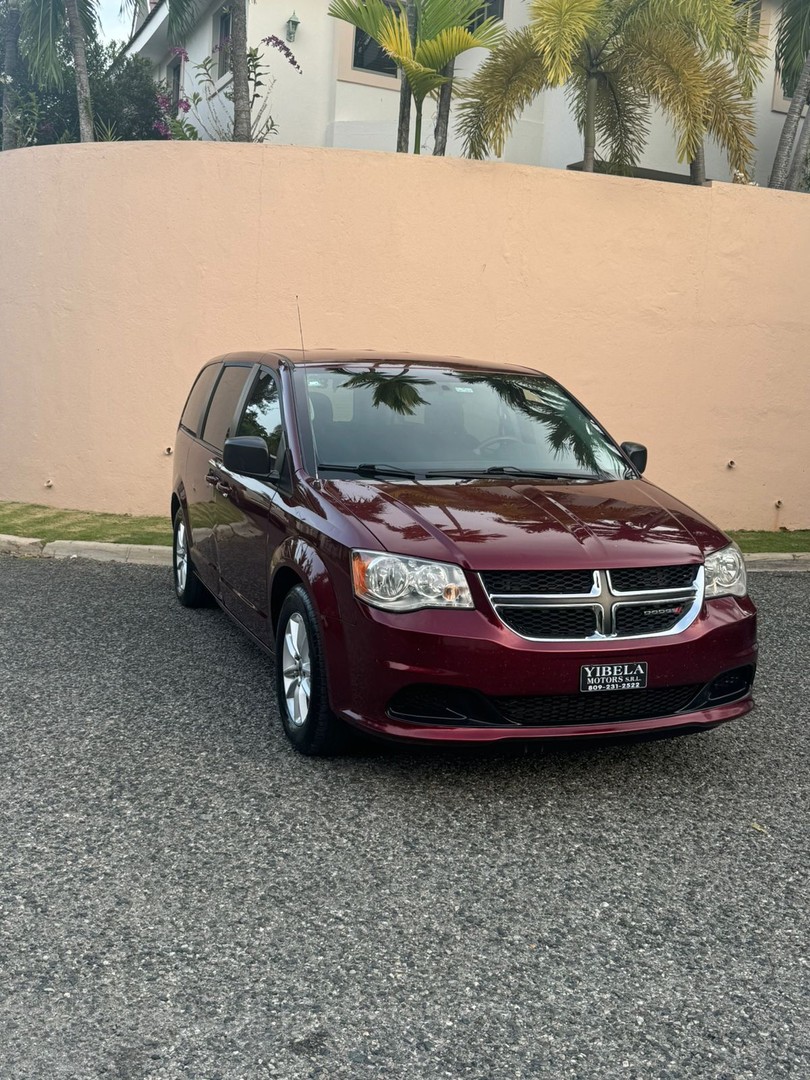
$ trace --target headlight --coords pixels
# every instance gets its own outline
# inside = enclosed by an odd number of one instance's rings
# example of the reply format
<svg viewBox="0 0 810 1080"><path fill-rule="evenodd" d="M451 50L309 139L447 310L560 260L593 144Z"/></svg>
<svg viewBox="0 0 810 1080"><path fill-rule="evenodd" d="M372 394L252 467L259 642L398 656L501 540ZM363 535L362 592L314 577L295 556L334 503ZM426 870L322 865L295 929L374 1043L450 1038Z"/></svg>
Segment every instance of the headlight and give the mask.
<svg viewBox="0 0 810 1080"><path fill-rule="evenodd" d="M733 543L705 558L705 597L710 598L731 595L744 597L747 593L747 576L743 556L736 544Z"/></svg>
<svg viewBox="0 0 810 1080"><path fill-rule="evenodd" d="M355 550L352 554L352 576L355 595L366 603L390 611L404 612L425 608L452 608L471 609L474 605L464 573L455 565L371 551Z"/></svg>

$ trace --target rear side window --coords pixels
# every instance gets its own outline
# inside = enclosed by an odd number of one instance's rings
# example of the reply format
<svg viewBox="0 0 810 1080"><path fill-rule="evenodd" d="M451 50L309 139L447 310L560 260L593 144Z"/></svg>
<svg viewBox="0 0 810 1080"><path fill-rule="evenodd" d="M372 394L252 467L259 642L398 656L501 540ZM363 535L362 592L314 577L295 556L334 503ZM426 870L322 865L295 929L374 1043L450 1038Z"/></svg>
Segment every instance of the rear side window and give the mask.
<svg viewBox="0 0 810 1080"><path fill-rule="evenodd" d="M272 462L277 457L282 428L280 402L277 384L269 372L262 371L256 381L247 402L236 432L236 436L257 436L265 439Z"/></svg>
<svg viewBox="0 0 810 1080"><path fill-rule="evenodd" d="M203 440L221 451L224 446L225 439L231 434L230 430L237 404L245 385L246 379L251 369L244 366L225 366L215 389L204 425Z"/></svg>
<svg viewBox="0 0 810 1080"><path fill-rule="evenodd" d="M220 364L213 364L204 368L195 381L183 412L180 423L186 429L195 436L199 434L202 416L217 375L220 370Z"/></svg>

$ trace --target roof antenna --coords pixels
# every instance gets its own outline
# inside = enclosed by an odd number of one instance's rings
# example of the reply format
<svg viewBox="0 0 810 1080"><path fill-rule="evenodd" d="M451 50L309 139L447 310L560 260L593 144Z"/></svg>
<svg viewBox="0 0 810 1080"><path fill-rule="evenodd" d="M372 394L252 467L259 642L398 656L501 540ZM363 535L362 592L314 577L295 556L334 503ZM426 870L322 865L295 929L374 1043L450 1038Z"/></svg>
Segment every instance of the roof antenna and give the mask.
<svg viewBox="0 0 810 1080"><path fill-rule="evenodd" d="M296 294L296 304L299 326L299 332L302 354L302 359L306 359L302 322L299 298L298 294Z"/></svg>
<svg viewBox="0 0 810 1080"><path fill-rule="evenodd" d="M309 383L308 374L306 368L306 351L304 341L301 312L298 293L295 297L299 326L299 332L303 364L303 377L308 418L312 435L314 462L314 478L319 480L318 469L318 455L313 422L314 416L314 410L311 405L309 390Z"/></svg>

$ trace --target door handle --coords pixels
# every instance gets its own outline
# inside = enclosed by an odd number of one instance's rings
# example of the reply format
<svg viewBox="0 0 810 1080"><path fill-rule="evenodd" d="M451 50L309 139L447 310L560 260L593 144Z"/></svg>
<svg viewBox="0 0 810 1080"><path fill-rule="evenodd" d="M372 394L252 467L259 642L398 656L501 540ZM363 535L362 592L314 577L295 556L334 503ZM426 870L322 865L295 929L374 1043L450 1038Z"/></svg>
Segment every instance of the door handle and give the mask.
<svg viewBox="0 0 810 1080"><path fill-rule="evenodd" d="M205 477L205 482L211 486L217 486L219 482L219 478L213 471L209 471Z"/></svg>
<svg viewBox="0 0 810 1080"><path fill-rule="evenodd" d="M233 490L231 485L223 481L218 481L215 486L217 491L226 498L227 498L232 491Z"/></svg>

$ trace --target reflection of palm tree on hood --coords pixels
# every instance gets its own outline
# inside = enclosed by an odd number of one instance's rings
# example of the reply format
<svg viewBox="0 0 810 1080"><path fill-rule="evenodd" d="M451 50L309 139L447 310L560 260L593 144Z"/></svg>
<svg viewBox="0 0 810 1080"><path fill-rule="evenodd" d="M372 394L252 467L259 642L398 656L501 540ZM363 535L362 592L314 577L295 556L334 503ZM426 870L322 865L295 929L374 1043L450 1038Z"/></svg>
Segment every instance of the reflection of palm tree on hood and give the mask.
<svg viewBox="0 0 810 1080"><path fill-rule="evenodd" d="M586 415L579 410L558 385L541 377L523 378L511 375L460 374L460 381L467 383L482 383L492 388L507 405L546 427L549 442L557 457L567 450L573 453L578 466L596 473L602 472L592 448L592 432L588 429L591 422ZM529 400L526 395L527 391L539 401Z"/></svg>
<svg viewBox="0 0 810 1080"><path fill-rule="evenodd" d="M417 386L433 385L435 380L420 378L407 374L408 368L397 374L389 374L377 371L366 371L354 374L344 368L331 368L330 370L347 376L347 381L341 386L348 389L365 388L372 388L372 404L377 408L384 406L401 415L413 415L419 406L428 404L418 391Z"/></svg>

